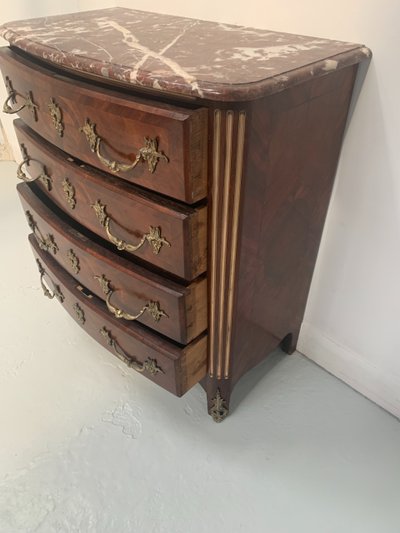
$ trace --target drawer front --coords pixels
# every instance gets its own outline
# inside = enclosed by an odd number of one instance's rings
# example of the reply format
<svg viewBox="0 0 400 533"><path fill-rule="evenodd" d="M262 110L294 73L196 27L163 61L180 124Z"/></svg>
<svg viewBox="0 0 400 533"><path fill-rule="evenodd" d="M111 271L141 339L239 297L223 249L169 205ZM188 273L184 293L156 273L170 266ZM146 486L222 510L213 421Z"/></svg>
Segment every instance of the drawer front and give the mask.
<svg viewBox="0 0 400 533"><path fill-rule="evenodd" d="M170 105L99 87L80 80L75 80L48 70L6 48L0 51L1 69L10 97L6 105L9 113L17 112L27 124L49 141L80 160L142 186L188 203L194 203L204 198L207 193L206 175L207 171L207 109L188 109Z"/></svg>
<svg viewBox="0 0 400 533"><path fill-rule="evenodd" d="M160 333L182 344L186 344L206 330L207 326L207 290L205 278L196 281L186 287L157 276L95 243L63 221L37 197L27 184L19 184L17 188L29 224L34 233L40 247L50 253L62 267L85 287L106 302L109 313L123 321L138 321Z"/></svg>
<svg viewBox="0 0 400 533"><path fill-rule="evenodd" d="M29 238L38 266L40 279L44 293L49 297L59 301L72 317L80 324L83 329L112 353L128 365L167 390L178 396L183 394L206 375L207 341L206 335L201 336L183 349L151 332L139 324L122 322L116 318L110 316L103 302L87 290L80 287L76 280L66 273L49 254L40 249L32 234Z"/></svg>
<svg viewBox="0 0 400 533"><path fill-rule="evenodd" d="M19 175L29 179L34 179L45 194L71 217L103 238L113 243L115 249L128 251L137 257L184 279L191 281L206 270L207 207L194 208L164 199L151 193L146 193L131 185L104 173L99 172L86 165L80 166L64 153L44 141L21 121L14 122L18 139L23 148L24 164L20 165Z"/></svg>

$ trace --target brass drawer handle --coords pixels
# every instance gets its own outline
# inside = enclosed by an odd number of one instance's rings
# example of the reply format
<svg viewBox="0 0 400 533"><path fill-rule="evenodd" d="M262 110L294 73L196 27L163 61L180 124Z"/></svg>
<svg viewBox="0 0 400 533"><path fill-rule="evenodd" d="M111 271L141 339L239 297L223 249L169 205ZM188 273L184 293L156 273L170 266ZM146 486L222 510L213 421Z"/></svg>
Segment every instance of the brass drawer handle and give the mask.
<svg viewBox="0 0 400 533"><path fill-rule="evenodd" d="M8 103L16 104L16 97L18 94L12 86L11 80L7 76L5 82L8 96L3 105L3 112L9 114L14 114L19 112L26 107L32 113L36 122L37 119L37 111L38 107L33 101L33 97L30 91L27 94L24 99L24 103L17 108L13 109Z"/></svg>
<svg viewBox="0 0 400 533"><path fill-rule="evenodd" d="M40 230L37 224L29 210L25 212L28 222L28 224L34 235L38 243L40 249L50 252L51 251L55 256L59 249L55 241L53 235L49 234L45 237Z"/></svg>
<svg viewBox="0 0 400 533"><path fill-rule="evenodd" d="M44 277L46 272L39 259L36 260L40 275L40 283L44 294L47 298L51 299L56 298L62 304L65 298L60 289L59 285L55 284L48 274L47 275L51 282L53 289L49 289L44 283Z"/></svg>
<svg viewBox="0 0 400 533"><path fill-rule="evenodd" d="M98 280L101 287L103 291L106 296L106 304L109 311L117 318L122 318L129 321L133 321L139 319L146 311L151 315L155 322L159 322L162 317L169 317L159 306L159 302L150 301L145 304L140 311L136 315L132 315L112 305L110 301L112 296L115 291L110 287L110 281L103 275L99 276L94 276L94 279Z"/></svg>
<svg viewBox="0 0 400 533"><path fill-rule="evenodd" d="M17 172L17 177L22 180L26 182L31 182L37 180L39 180L43 182L48 191L51 191L52 187L52 179L47 173L46 167L39 161L30 157L27 152L27 150L24 144L20 144L23 161L18 165ZM42 170L40 174L34 178L30 178L23 170L23 165L29 166L31 161L36 161L42 165Z"/></svg>
<svg viewBox="0 0 400 533"><path fill-rule="evenodd" d="M157 139L152 139L148 137L145 137L145 143L144 147L140 148L135 160L131 164L127 164L109 160L100 153L100 145L103 140L95 131L96 125L87 118L84 126L79 128L79 131L85 134L87 140L91 151L96 154L99 160L113 173L126 172L136 167L139 162L142 161L147 162L149 172L153 174L160 159L168 163L169 160L165 154L158 150L158 143Z"/></svg>
<svg viewBox="0 0 400 533"><path fill-rule="evenodd" d="M161 236L161 228L149 226L149 233L144 234L140 242L135 245L128 243L112 234L110 228L110 224L112 220L106 212L106 206L101 203L99 199L95 204L91 204L91 206L94 210L99 222L105 229L109 240L116 246L118 250L124 250L130 252L134 252L141 248L145 243L147 241L152 247L154 254L158 254L164 244L165 245L171 248L171 245L165 238Z"/></svg>
<svg viewBox="0 0 400 533"><path fill-rule="evenodd" d="M109 346L112 347L116 356L129 367L141 373L148 371L151 375L155 375L159 373L165 373L162 368L158 366L157 360L151 358L147 358L143 363L139 363L133 358L127 355L117 342L112 336L110 330L109 332L104 325L99 331Z"/></svg>

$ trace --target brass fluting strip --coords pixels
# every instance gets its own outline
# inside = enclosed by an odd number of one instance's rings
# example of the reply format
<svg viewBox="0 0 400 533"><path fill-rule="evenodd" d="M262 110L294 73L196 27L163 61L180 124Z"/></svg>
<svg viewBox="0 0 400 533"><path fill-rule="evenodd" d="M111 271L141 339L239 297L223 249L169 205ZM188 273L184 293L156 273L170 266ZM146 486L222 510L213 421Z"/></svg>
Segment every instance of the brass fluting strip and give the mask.
<svg viewBox="0 0 400 533"><path fill-rule="evenodd" d="M239 213L240 205L243 168L243 161L245 134L245 129L246 113L242 110L239 114L237 140L236 166L235 185L232 219L231 253L230 262L230 269L228 295L227 318L226 341L226 345L225 366L224 371L225 378L229 378L230 364L230 353L232 334L233 306L234 300L234 288L236 272L238 237Z"/></svg>
<svg viewBox="0 0 400 533"><path fill-rule="evenodd" d="M209 348L209 373L210 377L214 377L215 367L215 329L216 303L217 286L216 282L217 248L217 226L218 214L219 192L219 176L220 162L221 140L221 110L215 110L214 117L214 135L213 158L213 172L212 195L212 209L211 232L211 263L210 268L211 272L210 309L210 322L209 329L210 333Z"/></svg>
<svg viewBox="0 0 400 533"><path fill-rule="evenodd" d="M226 116L226 139L225 156L224 179L222 217L222 231L221 254L221 276L219 286L219 293L220 297L219 308L219 327L218 350L218 355L217 378L221 380L223 372L223 355L224 337L223 335L226 315L225 310L227 257L228 235L229 199L232 156L232 142L234 111L227 111Z"/></svg>

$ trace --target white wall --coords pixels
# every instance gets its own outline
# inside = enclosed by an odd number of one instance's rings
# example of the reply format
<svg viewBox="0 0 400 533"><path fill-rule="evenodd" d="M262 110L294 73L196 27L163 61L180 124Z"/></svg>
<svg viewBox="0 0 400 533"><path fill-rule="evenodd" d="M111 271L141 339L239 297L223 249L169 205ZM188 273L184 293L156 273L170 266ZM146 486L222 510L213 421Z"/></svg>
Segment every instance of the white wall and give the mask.
<svg viewBox="0 0 400 533"><path fill-rule="evenodd" d="M62 4L63 11L74 10L76 1L82 10L119 5L168 13L364 43L372 49L374 56L344 143L335 189L309 299L299 347L300 351L349 383L364 394L400 417L400 341L397 334L397 324L400 314L400 184L400 151L397 147L400 121L398 100L399 74L398 66L400 5L398 0L337 0L333 2L316 2L312 0L288 0L284 2L248 0L245 4L239 2L207 0L194 3L178 0L153 0L151 6L143 0L114 2L103 0L78 0ZM33 4L15 3L21 17L32 16ZM41 12L53 13L56 8L49 0L41 5ZM16 17L7 13L7 19Z"/></svg>

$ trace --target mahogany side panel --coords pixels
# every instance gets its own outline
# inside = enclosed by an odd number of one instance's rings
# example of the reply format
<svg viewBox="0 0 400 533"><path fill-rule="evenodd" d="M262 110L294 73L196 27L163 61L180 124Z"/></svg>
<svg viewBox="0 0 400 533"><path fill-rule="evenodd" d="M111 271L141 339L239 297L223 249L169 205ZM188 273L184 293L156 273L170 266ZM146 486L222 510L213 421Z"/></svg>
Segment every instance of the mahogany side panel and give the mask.
<svg viewBox="0 0 400 533"><path fill-rule="evenodd" d="M321 79L310 81L254 103L251 110L251 126L247 130L246 144L248 156L245 164L240 219L240 253L238 259L232 345L230 355L232 363L230 377L233 383L283 341L283 348L291 353L295 348L303 317L333 184L357 69L356 65L331 74Z"/></svg>

